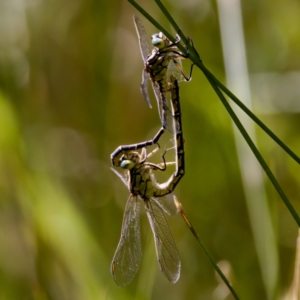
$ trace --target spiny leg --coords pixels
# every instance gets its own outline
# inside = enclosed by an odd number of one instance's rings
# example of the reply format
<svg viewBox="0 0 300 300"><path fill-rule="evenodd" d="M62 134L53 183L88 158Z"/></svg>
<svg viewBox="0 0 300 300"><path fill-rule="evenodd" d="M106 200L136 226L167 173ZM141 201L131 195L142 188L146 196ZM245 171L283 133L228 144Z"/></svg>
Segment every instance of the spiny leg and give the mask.
<svg viewBox="0 0 300 300"><path fill-rule="evenodd" d="M149 162L147 163L146 164L152 167L153 170L158 169L162 171L165 171L166 169L166 163L165 159L166 149L162 155L162 158L163 162L158 164L154 164Z"/></svg>
<svg viewBox="0 0 300 300"><path fill-rule="evenodd" d="M145 162L145 165L150 166L151 166L151 169L156 170L164 171L166 170L166 166L169 165L174 164L174 162L168 163L170 162L166 162L165 157L165 155L167 151L166 149L162 155L162 158L163 162L158 164L156 164L149 162ZM151 152L152 154L155 150L155 152L160 148L158 147ZM147 159L149 156L148 154Z"/></svg>
<svg viewBox="0 0 300 300"><path fill-rule="evenodd" d="M193 68L195 64L193 63L190 68L190 72L189 76L186 75L181 65L174 59L173 60L173 61L176 66L180 71L185 80L185 81L189 82L192 78L192 74Z"/></svg>
<svg viewBox="0 0 300 300"><path fill-rule="evenodd" d="M174 59L173 60L173 61L177 68L178 68L185 79L185 81L190 81L192 78L192 74L193 68L195 64L195 63L192 64L190 68L190 72L189 76L186 75L181 65ZM181 52L173 51L174 53L178 54L178 57L189 58L189 52L188 47L189 46L185 45L186 53L187 53L186 55ZM191 46L199 58L200 61L202 62L202 61L199 54L195 48L193 42L191 38L187 37L187 39L189 42ZM180 43L180 40L179 41Z"/></svg>
<svg viewBox="0 0 300 300"><path fill-rule="evenodd" d="M198 52L194 46L193 41L191 38L187 37L187 39L189 42L191 46L197 55L200 61L201 63L202 61L202 60L199 53ZM188 48L187 51L188 53Z"/></svg>
<svg viewBox="0 0 300 300"><path fill-rule="evenodd" d="M141 159L140 163L143 163L147 161L148 159L149 158L154 154L160 149L160 145L157 141L156 143L157 147L151 151L151 152L147 154L147 147L144 147L142 150L141 155L142 159Z"/></svg>
<svg viewBox="0 0 300 300"><path fill-rule="evenodd" d="M160 149L160 145L157 141L156 145L158 146L147 155L147 160L149 158L154 154ZM144 149L146 149L145 147Z"/></svg>
<svg viewBox="0 0 300 300"><path fill-rule="evenodd" d="M195 63L192 64L190 68L190 72L189 76L186 75L181 65L174 59L173 60L173 61L177 68L178 68L185 79L185 81L190 81L192 78L192 73ZM178 54L178 57L189 58L189 53L188 46L186 45L184 45L187 54L183 54L182 52L178 51L174 51L172 52ZM201 63L202 61L202 60L198 52L195 48L193 42L193 41L191 38L187 37L187 39L189 43L197 55L200 61ZM180 36L178 42L178 37L174 44L177 45L180 41Z"/></svg>
<svg viewBox="0 0 300 300"><path fill-rule="evenodd" d="M189 58L189 50L187 44L185 45L184 46L186 50L186 54L182 53L177 47L177 46L181 41L179 34L181 31L181 29L180 28L178 32L176 35L176 41L172 43L160 52L172 52L172 53L177 55L176 58L182 58L186 59ZM192 74L194 63L191 65L190 72L189 76L186 75L181 65L173 58L174 59L172 59L177 68L178 68L185 79L185 81L190 81L192 78ZM193 41L191 38L187 37L187 39L189 43L197 55L200 61L202 61L199 54L195 48L193 42ZM172 47L175 48L175 47L178 49L167 49Z"/></svg>
<svg viewBox="0 0 300 300"><path fill-rule="evenodd" d="M156 164L148 162L146 164L150 166L155 170L158 169L162 171L165 171L167 166L176 164L176 160L175 162L166 162L165 156L168 150L174 149L174 146L170 148L164 150L163 154L161 155L163 162L158 164ZM148 159L151 155L157 152L160 148L160 146L158 142L157 145L158 147L153 150L153 151L148 154L146 158ZM144 148L142 149L146 151L146 148Z"/></svg>
<svg viewBox="0 0 300 300"><path fill-rule="evenodd" d="M139 162L142 164L144 164L148 166L151 166L151 169L155 170L159 170L163 171L167 168L165 167L166 163L164 158L163 156L163 167L161 167L161 162L160 164L156 164L149 162L147 162L145 161L160 149L160 146L158 142L157 143L157 147L153 150L147 155L147 149L146 147L142 149L142 156L144 156L144 158ZM164 156L166 150L163 155ZM144 153L146 154L143 154Z"/></svg>
<svg viewBox="0 0 300 300"><path fill-rule="evenodd" d="M166 162L165 158L165 154L168 153L166 152L172 149L174 149L174 147L170 147L172 148L165 149L164 153L162 154L162 158L163 162L158 164L157 165L157 166L161 166L161 169L162 167L165 171L166 169L166 167L171 165L175 165L176 163L176 161L170 162Z"/></svg>

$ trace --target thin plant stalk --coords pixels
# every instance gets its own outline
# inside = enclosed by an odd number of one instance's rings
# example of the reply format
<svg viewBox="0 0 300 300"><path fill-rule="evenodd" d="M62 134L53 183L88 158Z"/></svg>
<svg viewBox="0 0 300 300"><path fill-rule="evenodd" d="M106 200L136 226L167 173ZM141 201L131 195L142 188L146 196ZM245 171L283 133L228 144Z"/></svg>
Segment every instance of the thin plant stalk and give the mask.
<svg viewBox="0 0 300 300"><path fill-rule="evenodd" d="M208 70L204 65L195 49L191 46L189 41L175 21L161 2L160 0L155 0L156 3L162 11L182 40L184 44L188 46L189 53L189 57L192 62L199 67L206 77L206 78L210 77L209 83L213 82L239 106L252 120L274 140L277 144L299 164L300 164L300 157L297 155L285 144L256 116L229 90ZM165 34L171 41L175 42L174 36L172 35L152 17L139 5L133 0L127 0L157 28ZM186 52L186 50L180 43L178 46L182 52Z"/></svg>
<svg viewBox="0 0 300 300"><path fill-rule="evenodd" d="M230 116L245 139L261 166L264 170L290 212L297 223L300 227L300 220L299 216L277 181L248 134L226 100L219 87L253 120L276 142L297 162L300 163L300 158L291 150L269 129L248 109L245 108L247 107L222 84L215 77L209 70L205 68L197 52L182 32L177 24L160 0L154 0L174 28L178 33L183 41L188 47L189 53L189 57L195 65L196 65L201 69L225 107ZM165 34L170 40L174 41L174 38L141 7L133 0L127 0L136 8L155 26ZM180 50L185 51L184 47L179 44L178 46Z"/></svg>
<svg viewBox="0 0 300 300"><path fill-rule="evenodd" d="M240 299L230 283L213 258L211 254L209 253L200 239L199 236L194 228L191 223L183 209L182 204L177 200L176 196L174 196L174 200L178 210L187 225L195 238L206 255L214 267L216 271L231 292L234 297L238 300Z"/></svg>
<svg viewBox="0 0 300 300"><path fill-rule="evenodd" d="M281 187L265 161L258 150L250 137L238 118L220 90L211 79L209 76L208 79L230 116L241 133L247 143L263 169L273 185L282 199L300 228L300 220L299 216L290 202L288 198L285 194Z"/></svg>

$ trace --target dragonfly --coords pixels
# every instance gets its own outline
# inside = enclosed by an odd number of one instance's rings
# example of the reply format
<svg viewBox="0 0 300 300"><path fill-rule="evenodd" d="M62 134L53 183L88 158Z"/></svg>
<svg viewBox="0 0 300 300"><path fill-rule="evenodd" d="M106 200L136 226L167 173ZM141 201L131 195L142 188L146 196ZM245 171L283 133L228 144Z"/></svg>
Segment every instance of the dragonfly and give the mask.
<svg viewBox="0 0 300 300"><path fill-rule="evenodd" d="M116 283L120 286L124 286L130 283L135 276L139 268L142 255L140 231L140 200L143 201L147 215L154 237L156 253L159 268L165 277L172 283L176 283L180 276L180 271L181 265L178 251L164 214L174 215L178 213L179 209L178 204L174 199L171 194L183 176L185 171L184 164L184 142L182 133L181 114L179 99L179 92L178 81L173 77L171 77L171 84L169 84L169 89L171 93L171 100L174 126L176 129L174 135L176 154L176 170L165 183L158 183L155 178L153 171L159 170L163 172L168 164L165 160L165 152L162 156L163 162L160 164L155 164L147 161L159 148L159 139L165 131L163 127L157 132L153 139L140 143L131 145L119 146L111 155L112 166L120 167L127 170L126 178L113 169L128 188L130 193L124 213L121 234L119 242L111 264L111 273ZM156 145L156 148L147 155L147 146ZM140 153L136 150L142 149Z"/></svg>
<svg viewBox="0 0 300 300"><path fill-rule="evenodd" d="M157 101L160 119L163 127L173 133L174 132L171 109L169 107L167 96L168 88L168 84L170 81L170 76L176 77L177 81L182 81L182 76L187 81L191 81L191 76L194 64L191 65L190 73L188 77L184 72L182 67L181 60L189 57L187 45L186 47L187 54L182 53L177 46L181 40L177 33L175 42L170 41L162 32L152 35L152 44L154 47L151 53L149 46L145 29L140 19L135 14L133 18L139 40L140 49L144 65L144 69L142 73L142 82L140 86L141 92L149 107L152 108L148 91L148 79L150 78L155 96ZM189 40L193 47L192 40Z"/></svg>

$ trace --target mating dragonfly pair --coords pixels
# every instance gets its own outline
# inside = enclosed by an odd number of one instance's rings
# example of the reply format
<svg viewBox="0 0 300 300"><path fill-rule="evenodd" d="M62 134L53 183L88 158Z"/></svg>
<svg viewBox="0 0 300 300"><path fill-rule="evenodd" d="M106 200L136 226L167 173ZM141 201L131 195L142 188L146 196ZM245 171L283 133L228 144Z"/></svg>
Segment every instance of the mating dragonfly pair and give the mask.
<svg viewBox="0 0 300 300"><path fill-rule="evenodd" d="M180 211L185 219L181 205L172 193L178 183L185 173L184 162L184 141L182 131L178 81L183 77L187 82L191 79L192 65L189 78L184 74L180 60L189 56L179 51L177 45L181 40L176 34L176 41L172 42L162 33L151 36L154 49L150 52L145 30L139 18L134 16L134 23L138 34L140 47L145 67L142 77L141 91L147 104L151 107L147 86L149 76L157 101L160 118L163 126L158 132L154 138L148 141L131 145L119 146L111 155L112 165L127 170L126 177L113 170L129 188L130 194L125 209L120 240L111 265L111 272L116 283L120 286L124 286L130 283L138 271L142 257L140 230L140 200L143 201L154 237L156 252L159 268L171 283L176 283L180 276L180 261L178 251L164 214L173 215ZM166 128L174 134L174 138L176 157L176 170L166 183L157 183L153 171L157 170L164 171L169 164L165 160L165 151L162 157L163 162L159 164L152 163L147 160L159 149L159 140ZM147 147L157 145L153 151L147 154ZM168 92L170 96L171 108L168 103ZM137 150L141 150L140 154Z"/></svg>

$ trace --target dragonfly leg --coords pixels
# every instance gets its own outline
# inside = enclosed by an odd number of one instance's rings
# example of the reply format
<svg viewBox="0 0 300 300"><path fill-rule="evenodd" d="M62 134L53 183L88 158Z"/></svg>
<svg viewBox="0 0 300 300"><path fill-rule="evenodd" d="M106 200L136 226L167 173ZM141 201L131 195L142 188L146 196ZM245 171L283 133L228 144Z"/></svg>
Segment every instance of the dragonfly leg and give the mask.
<svg viewBox="0 0 300 300"><path fill-rule="evenodd" d="M163 164L162 162L163 165L163 170L166 170L166 164L165 155L167 151L165 150L163 154L162 155Z"/></svg>
<svg viewBox="0 0 300 300"><path fill-rule="evenodd" d="M192 78L193 65L194 66L195 64L194 63L191 65L190 72L189 76L186 75L181 65L174 59L173 58L173 62L180 71L185 80L185 81L189 82Z"/></svg>
<svg viewBox="0 0 300 300"><path fill-rule="evenodd" d="M190 81L192 78L192 74L194 63L191 66L189 76L186 75L182 67L176 60L176 59L181 58L189 58L189 52L187 44L186 46L185 44L186 54L183 53L179 51L172 51L174 55L175 54L177 55L172 58L172 60L173 62L180 71L186 82ZM187 38L189 42L199 57L200 58L199 54L198 53L195 49L193 45L192 39L188 38Z"/></svg>
<svg viewBox="0 0 300 300"><path fill-rule="evenodd" d="M180 71L187 82L191 80L192 78L192 74L193 68L195 64L195 63L192 64L190 68L190 72L188 77L184 72L182 68L174 58L173 61L174 63ZM185 45L186 52L187 54L185 55L181 52L177 52L175 51L173 52L179 55L179 57L188 58L189 56L189 52L188 47L189 46ZM198 52L195 48L193 42L191 38L187 37L187 39L200 60L202 63L202 61Z"/></svg>
<svg viewBox="0 0 300 300"><path fill-rule="evenodd" d="M193 40L191 38L187 37L187 39L189 42L191 46L197 55L200 61L202 62L202 60L198 52L195 48L193 42ZM187 51L188 53L188 50L187 45L185 45Z"/></svg>
<svg viewBox="0 0 300 300"><path fill-rule="evenodd" d="M160 149L160 145L157 141L156 143L157 147L148 154L147 153L146 147L144 148L143 148L142 152L144 152L147 154L142 156L145 157L139 162L142 163L143 163L154 154Z"/></svg>
<svg viewBox="0 0 300 300"><path fill-rule="evenodd" d="M140 163L144 163L146 160L148 156L147 153L147 149L148 148L144 147L141 152L141 159Z"/></svg>
<svg viewBox="0 0 300 300"><path fill-rule="evenodd" d="M156 164L149 162L145 163L146 165L151 166L152 169L155 170L165 171L166 170L166 166L167 164L165 160L165 157L166 149L162 155L162 157L163 163L157 164ZM156 152L157 152L157 151L160 147L158 143L156 144L159 146L150 153L151 155ZM148 154L148 156L147 159L149 156Z"/></svg>
<svg viewBox="0 0 300 300"><path fill-rule="evenodd" d="M180 38L179 34L181 31L181 29L179 29L179 30L175 37L175 42L170 43L170 45L169 45L165 48L169 48L175 46L181 42L181 38Z"/></svg>
<svg viewBox="0 0 300 300"><path fill-rule="evenodd" d="M174 165L177 163L174 161L172 162L159 163L158 166L164 165L169 166Z"/></svg>
<svg viewBox="0 0 300 300"><path fill-rule="evenodd" d="M185 79L187 82L191 80L192 78L192 74L193 68L195 64L196 63L193 63L190 68L190 72L189 77L185 77Z"/></svg>

